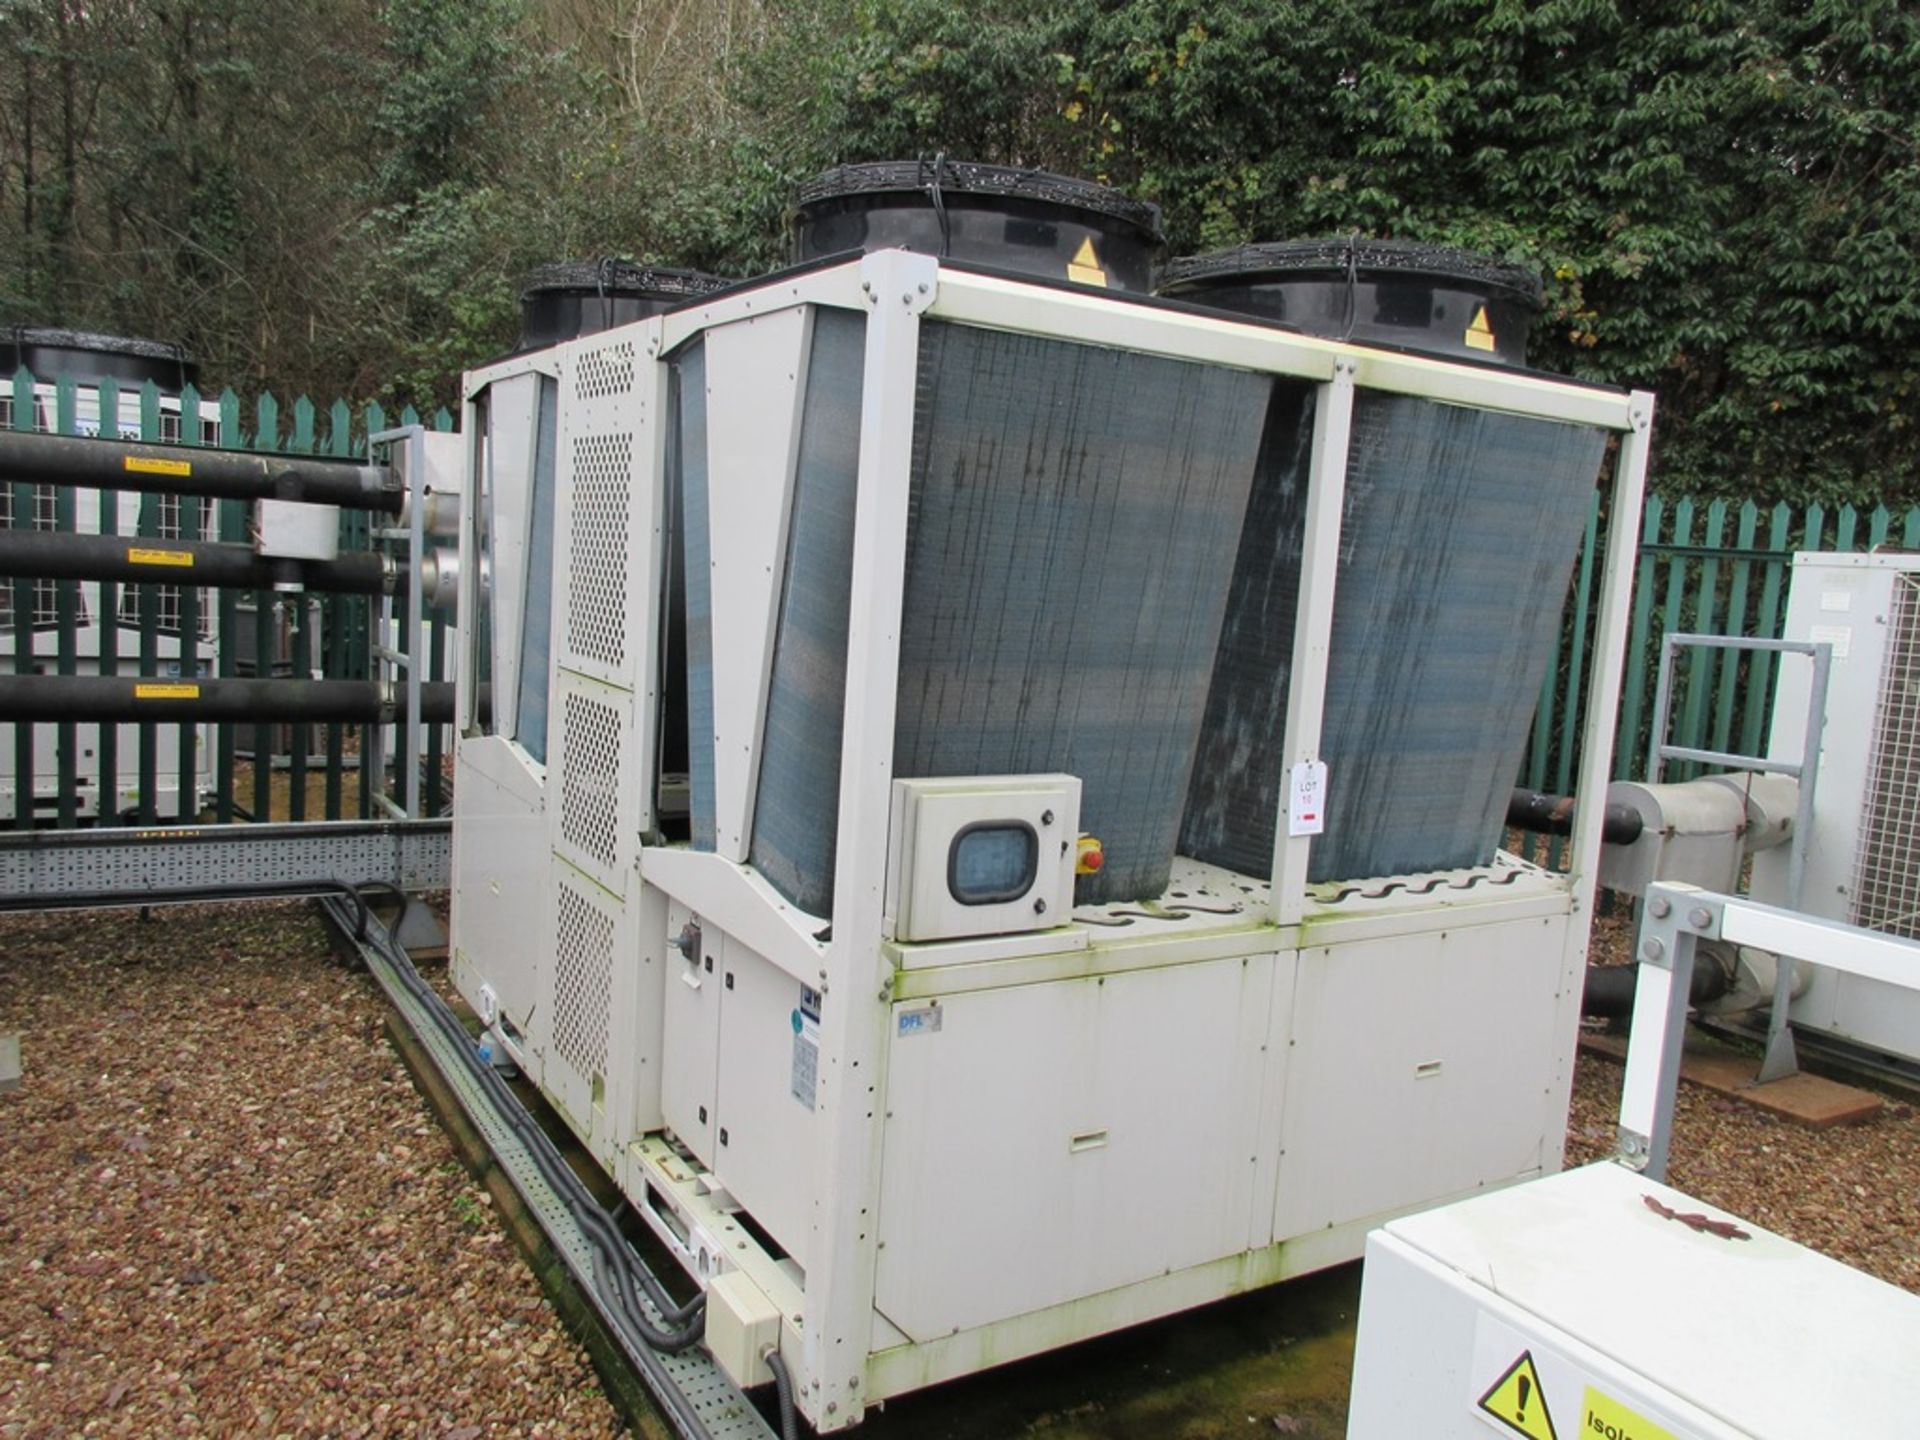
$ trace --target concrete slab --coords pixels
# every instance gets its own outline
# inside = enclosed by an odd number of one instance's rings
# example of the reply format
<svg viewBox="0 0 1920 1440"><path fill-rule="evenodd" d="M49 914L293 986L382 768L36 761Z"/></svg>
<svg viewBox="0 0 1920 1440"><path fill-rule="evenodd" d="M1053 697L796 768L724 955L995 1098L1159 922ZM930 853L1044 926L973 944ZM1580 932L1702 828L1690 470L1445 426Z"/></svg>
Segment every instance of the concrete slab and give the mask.
<svg viewBox="0 0 1920 1440"><path fill-rule="evenodd" d="M21 1084L23 1072L20 1039L16 1033L0 1033L0 1094L18 1090Z"/></svg>
<svg viewBox="0 0 1920 1440"><path fill-rule="evenodd" d="M1804 1072L1764 1084L1757 1083L1758 1059L1690 1039L1682 1061L1681 1078L1813 1130L1866 1121L1878 1114L1884 1102L1874 1093ZM1582 1050L1616 1062L1625 1061L1626 1041L1612 1035L1585 1035L1581 1041Z"/></svg>

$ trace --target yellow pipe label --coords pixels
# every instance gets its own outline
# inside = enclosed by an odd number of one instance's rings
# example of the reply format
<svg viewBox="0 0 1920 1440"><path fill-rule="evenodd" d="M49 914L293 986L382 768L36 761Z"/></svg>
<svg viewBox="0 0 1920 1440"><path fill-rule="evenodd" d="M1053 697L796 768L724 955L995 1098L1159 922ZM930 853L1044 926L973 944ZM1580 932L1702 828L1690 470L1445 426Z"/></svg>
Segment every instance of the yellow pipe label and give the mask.
<svg viewBox="0 0 1920 1440"><path fill-rule="evenodd" d="M194 559L192 552L130 547L126 553L129 564L189 568L193 567Z"/></svg>
<svg viewBox="0 0 1920 1440"><path fill-rule="evenodd" d="M123 467L126 472L185 477L191 475L191 464L187 461L129 455L123 459Z"/></svg>
<svg viewBox="0 0 1920 1440"><path fill-rule="evenodd" d="M200 695L200 685L192 683L136 683L133 691L137 700L162 700L197 699Z"/></svg>

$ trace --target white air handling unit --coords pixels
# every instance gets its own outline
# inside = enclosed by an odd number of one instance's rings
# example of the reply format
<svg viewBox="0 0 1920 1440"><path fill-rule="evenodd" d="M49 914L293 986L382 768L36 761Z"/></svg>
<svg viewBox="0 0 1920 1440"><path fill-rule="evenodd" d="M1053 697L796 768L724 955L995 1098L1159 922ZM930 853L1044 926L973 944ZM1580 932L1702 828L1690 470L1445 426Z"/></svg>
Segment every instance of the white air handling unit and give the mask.
<svg viewBox="0 0 1920 1440"><path fill-rule="evenodd" d="M1181 307L883 251L780 275L470 374L465 385L474 482L462 558L475 650L461 670L452 947L455 981L709 1296L708 1337L742 1384L765 1380L764 1347L778 1345L808 1421L835 1432L889 1396L1359 1256L1367 1231L1391 1216L1560 1167L1601 812L1583 814L1565 875L1498 852L1502 820L1597 476L1611 475L1612 544L1590 679L1581 794L1604 794L1651 399L1500 368L1339 343ZM491 721L476 719L475 682L491 682Z"/></svg>
<svg viewBox="0 0 1920 1440"><path fill-rule="evenodd" d="M1784 632L1786 639L1831 646L1825 722L1802 894L1792 897L1785 849L1756 856L1750 892L1758 900L1897 936L1920 940L1920 554L1796 553ZM1790 1012L1795 1025L1913 1060L1920 1060L1920 991L1815 966L1811 986ZM1805 743L1811 666L1782 657L1768 752L1775 758L1798 758Z"/></svg>

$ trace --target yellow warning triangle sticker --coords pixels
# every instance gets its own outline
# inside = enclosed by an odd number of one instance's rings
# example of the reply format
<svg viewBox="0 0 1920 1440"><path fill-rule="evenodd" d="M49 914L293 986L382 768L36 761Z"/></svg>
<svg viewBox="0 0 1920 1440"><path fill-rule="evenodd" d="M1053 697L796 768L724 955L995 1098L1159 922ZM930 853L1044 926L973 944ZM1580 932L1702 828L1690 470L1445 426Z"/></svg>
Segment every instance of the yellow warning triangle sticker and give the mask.
<svg viewBox="0 0 1920 1440"><path fill-rule="evenodd" d="M1107 277L1101 265L1091 237L1086 237L1067 266L1068 277L1072 282L1104 288L1108 285Z"/></svg>
<svg viewBox="0 0 1920 1440"><path fill-rule="evenodd" d="M1464 336L1464 343L1468 348L1491 352L1496 349L1496 339L1490 324L1486 307L1482 305L1477 308Z"/></svg>
<svg viewBox="0 0 1920 1440"><path fill-rule="evenodd" d="M1529 1351L1524 1351L1478 1401L1477 1407L1526 1440L1558 1440L1546 1403L1536 1368Z"/></svg>

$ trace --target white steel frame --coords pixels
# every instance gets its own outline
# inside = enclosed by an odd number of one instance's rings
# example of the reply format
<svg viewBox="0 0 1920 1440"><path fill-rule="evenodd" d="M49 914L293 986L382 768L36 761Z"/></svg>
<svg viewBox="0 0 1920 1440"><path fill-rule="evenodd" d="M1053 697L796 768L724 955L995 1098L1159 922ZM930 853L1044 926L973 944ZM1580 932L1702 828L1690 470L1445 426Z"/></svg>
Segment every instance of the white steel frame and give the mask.
<svg viewBox="0 0 1920 1440"><path fill-rule="evenodd" d="M814 1205L804 1292L756 1246L715 1246L765 1288L787 1316L779 1347L795 1375L802 1409L823 1432L851 1426L876 1399L978 1366L966 1344L935 1346L925 1360L904 1356L905 1336L875 1334L877 1206L891 1003L915 986L938 993L940 972L908 968L883 934L893 739L920 327L927 318L1304 379L1319 386L1296 634L1297 667L1283 739L1288 761L1318 758L1353 399L1361 387L1608 429L1617 435L1604 575L1589 673L1578 795L1605 796L1654 399L1510 371L1378 351L1268 327L944 268L931 257L890 250L739 291L627 328L640 352L661 360L702 331L797 306L829 306L867 313L833 915L829 942L814 937L820 921L789 912L726 856L642 845L640 876L727 926L769 959L827 995L821 1039ZM1041 937L965 956L1000 984L1123 966L1298 948L1309 927L1350 940L1529 916L1571 915L1560 960L1557 1025L1569 1056L1547 1086L1543 1114L1564 1116L1604 807L1594 802L1576 811L1569 872L1555 876L1502 860L1524 882L1474 906L1400 898L1321 911L1306 884L1312 837L1290 835L1282 813L1259 940L1248 941L1246 917L1213 933L1146 934L1126 961L1099 960ZM677 1234L637 1207L683 1257L735 1227L659 1136L640 1136L618 1158L624 1188L668 1193L699 1234ZM1237 1265L1224 1261L1129 1288L1087 1334L1201 1302L1248 1283ZM1005 1321L995 1362L1061 1342L1053 1329ZM653 574L661 557L662 425L654 424L644 500L654 515ZM1299 1270L1334 1261L1353 1233L1304 1244L1289 1261ZM642 692L652 701L659 656L648 625ZM654 756L652 703L644 707L649 766Z"/></svg>
<svg viewBox="0 0 1920 1440"><path fill-rule="evenodd" d="M1699 940L1712 938L1733 946L1752 946L1788 959L1807 959L1841 972L1901 988L1920 990L1920 942L1680 883L1664 882L1648 887L1637 944L1638 971L1614 1159L1659 1181L1666 1177L1692 974Z"/></svg>

